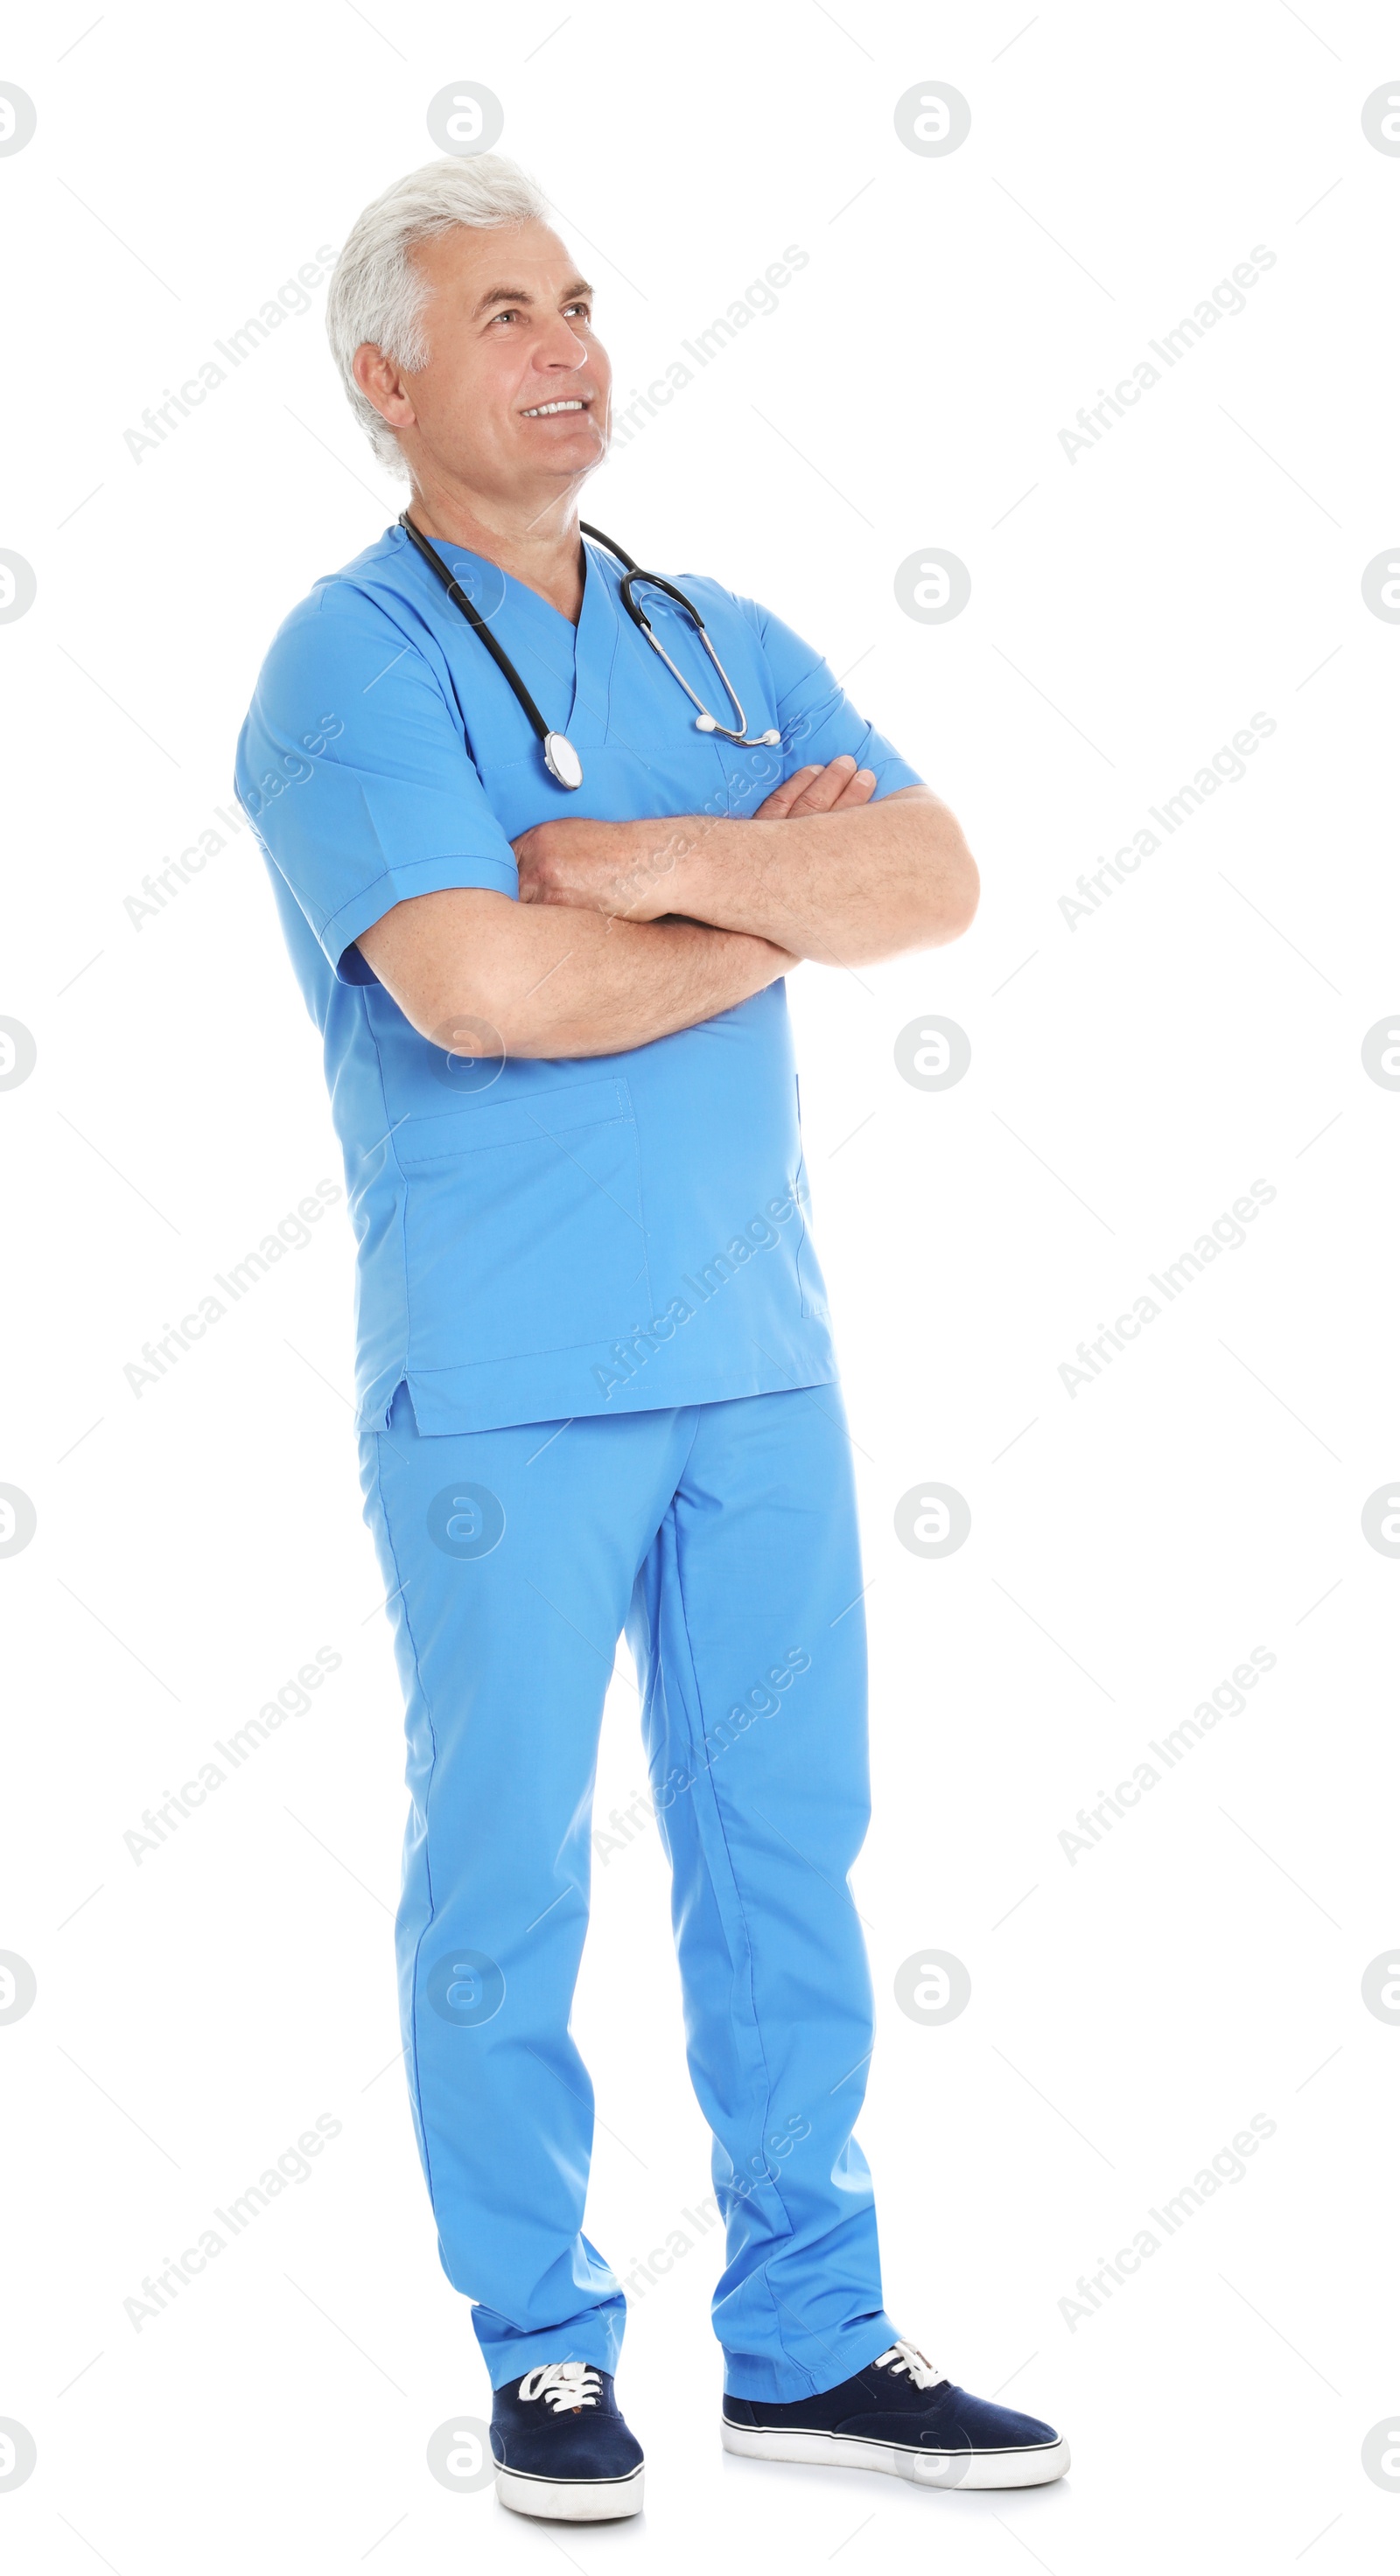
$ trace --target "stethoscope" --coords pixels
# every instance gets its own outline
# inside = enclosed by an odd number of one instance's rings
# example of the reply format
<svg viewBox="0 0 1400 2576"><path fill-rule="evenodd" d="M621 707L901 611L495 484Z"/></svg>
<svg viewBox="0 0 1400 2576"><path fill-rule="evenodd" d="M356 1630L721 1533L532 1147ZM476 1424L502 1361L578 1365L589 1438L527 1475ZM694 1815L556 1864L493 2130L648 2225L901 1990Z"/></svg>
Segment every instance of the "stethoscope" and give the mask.
<svg viewBox="0 0 1400 2576"><path fill-rule="evenodd" d="M774 746L782 739L776 728L749 738L744 708L708 636L703 619L682 591L662 576L641 570L624 550L597 528L580 522L581 532L607 549L626 569L619 590L626 613L656 651L697 711L695 729L719 735L739 747ZM549 728L520 676L490 628L428 539L417 529L405 509L398 521L426 562L430 565L504 676L540 742L547 770L561 787L572 790L581 787L584 771L577 751L565 733ZM726 725L709 712L659 641L645 612L632 595L637 583L650 584L663 592L690 616L738 718L737 726Z"/></svg>

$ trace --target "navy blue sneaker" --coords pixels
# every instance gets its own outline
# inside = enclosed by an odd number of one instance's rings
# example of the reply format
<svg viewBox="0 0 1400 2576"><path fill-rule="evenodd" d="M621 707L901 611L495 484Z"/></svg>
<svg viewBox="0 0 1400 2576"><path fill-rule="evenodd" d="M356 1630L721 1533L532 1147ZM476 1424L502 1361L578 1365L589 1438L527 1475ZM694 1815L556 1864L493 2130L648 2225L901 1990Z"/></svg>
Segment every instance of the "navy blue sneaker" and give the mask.
<svg viewBox="0 0 1400 2576"><path fill-rule="evenodd" d="M550 2519L594 2521L625 2517L640 2512L643 2501L643 2452L617 2407L612 2376L578 2360L540 2366L495 2391L490 2437L498 2469L496 2484L501 2503L518 2512Z"/></svg>
<svg viewBox="0 0 1400 2576"><path fill-rule="evenodd" d="M1048 2424L968 2395L930 2365L916 2348L902 2338L861 2372L828 2391L786 2405L723 2397L722 2440L725 2450L755 2459L863 2467L930 2485L970 2489L1017 2487L1051 2482L1062 2476L1071 2464L1068 2445Z"/></svg>

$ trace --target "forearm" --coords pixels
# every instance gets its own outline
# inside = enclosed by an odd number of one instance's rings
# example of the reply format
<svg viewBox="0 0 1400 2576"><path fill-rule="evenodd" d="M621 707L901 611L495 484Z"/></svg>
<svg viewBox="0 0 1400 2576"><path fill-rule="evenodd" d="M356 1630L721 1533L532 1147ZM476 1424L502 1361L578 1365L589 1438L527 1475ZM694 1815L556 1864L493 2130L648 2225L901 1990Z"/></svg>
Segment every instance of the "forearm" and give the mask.
<svg viewBox="0 0 1400 2576"><path fill-rule="evenodd" d="M522 902L534 908L566 908L642 923L676 915L771 941L789 954L847 967L946 942L966 930L974 915L979 891L977 871L954 815L926 786L909 786L876 803L868 801L875 781L847 755L781 785L750 820L693 815L618 823L567 817L534 826L515 842Z"/></svg>
<svg viewBox="0 0 1400 2576"><path fill-rule="evenodd" d="M622 1052L704 1021L752 996L787 970L793 958L760 937L693 920L632 922L559 907L531 907L478 889L453 889L413 898L362 935L358 947L420 1034L447 1045L454 1025L484 1024L511 1057L578 1058Z"/></svg>
<svg viewBox="0 0 1400 2576"><path fill-rule="evenodd" d="M974 915L978 888L977 872L956 820L947 807L926 790L908 791L856 810L792 816L779 821L696 818L693 834L666 872L665 897L668 908L712 925L769 939L795 955L843 965L868 963L914 948L939 945L961 934Z"/></svg>

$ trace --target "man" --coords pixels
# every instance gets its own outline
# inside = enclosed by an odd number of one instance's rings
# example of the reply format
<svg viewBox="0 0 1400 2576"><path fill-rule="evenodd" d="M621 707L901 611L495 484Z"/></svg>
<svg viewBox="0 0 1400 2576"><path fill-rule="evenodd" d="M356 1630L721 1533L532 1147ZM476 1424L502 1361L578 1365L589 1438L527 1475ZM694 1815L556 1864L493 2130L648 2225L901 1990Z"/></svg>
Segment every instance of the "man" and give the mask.
<svg viewBox="0 0 1400 2576"><path fill-rule="evenodd" d="M552 2518L611 2519L641 2507L643 2458L613 2395L626 2298L582 2226L592 2131L592 2088L567 2026L588 1911L591 1800L603 1697L624 1626L637 1668L656 1816L670 1864L691 2076L709 2124L728 2255L712 2309L725 2360L722 2442L753 2458L854 2462L935 2483L1012 2486L1061 2476L1069 2453L1049 2425L969 2398L901 2337L882 2304L871 2178L852 2131L872 2039L870 1976L846 1880L868 1823L862 1587L848 1447L807 1194L782 976L804 957L852 966L958 936L974 913L977 875L952 815L843 696L822 660L773 615L702 577L635 593L662 654L630 613L618 556L579 535L578 492L608 447L610 373L586 285L527 178L489 156L435 164L394 186L359 219L335 268L327 323L349 397L379 456L409 478L406 517L294 609L269 650L239 745L236 788L262 840L293 961L324 1050L359 1247L358 1379L365 1501L389 1592L407 1719L410 1810L396 1939L414 2125L448 2277L468 2298L494 2391L492 2441L504 2503Z"/></svg>

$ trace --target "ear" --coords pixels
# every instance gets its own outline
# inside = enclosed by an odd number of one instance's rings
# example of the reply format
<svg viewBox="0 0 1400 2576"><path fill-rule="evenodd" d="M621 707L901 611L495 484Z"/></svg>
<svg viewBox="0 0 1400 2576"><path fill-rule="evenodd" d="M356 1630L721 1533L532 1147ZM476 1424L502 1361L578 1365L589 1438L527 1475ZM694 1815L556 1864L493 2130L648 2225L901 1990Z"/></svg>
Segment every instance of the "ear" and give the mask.
<svg viewBox="0 0 1400 2576"><path fill-rule="evenodd" d="M416 413L404 388L399 368L373 343L363 343L356 349L352 362L352 374L359 389L390 426L398 429L416 424Z"/></svg>

